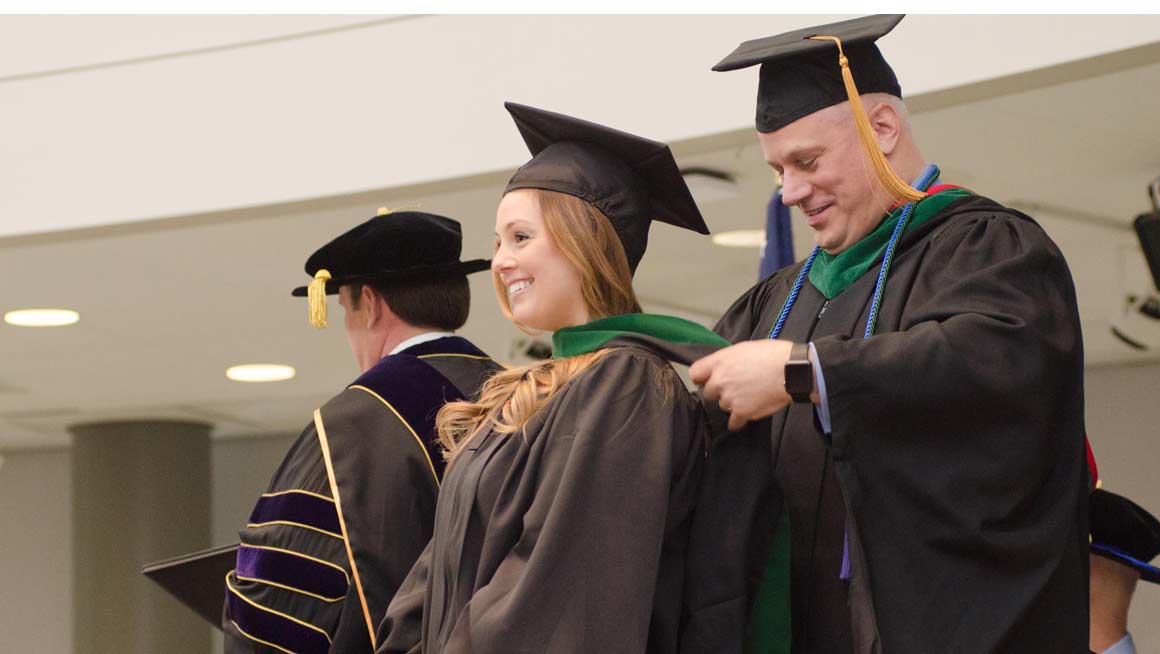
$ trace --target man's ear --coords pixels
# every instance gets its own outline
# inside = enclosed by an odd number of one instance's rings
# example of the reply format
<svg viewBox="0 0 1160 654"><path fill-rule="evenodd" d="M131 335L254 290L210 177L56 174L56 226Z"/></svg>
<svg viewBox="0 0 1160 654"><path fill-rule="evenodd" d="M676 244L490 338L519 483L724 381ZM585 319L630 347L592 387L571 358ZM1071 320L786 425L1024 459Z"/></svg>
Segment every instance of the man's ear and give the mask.
<svg viewBox="0 0 1160 654"><path fill-rule="evenodd" d="M379 326L385 321L392 321L397 319L384 296L367 285L363 287L362 295L362 299L368 308L367 323L367 327Z"/></svg>
<svg viewBox="0 0 1160 654"><path fill-rule="evenodd" d="M373 290L369 284L364 284L360 292L360 305L366 307L365 323L365 327L370 328L376 325L382 318L385 303L379 293Z"/></svg>
<svg viewBox="0 0 1160 654"><path fill-rule="evenodd" d="M883 154L889 156L898 144L901 133L901 118L893 104L884 101L873 106L867 113L871 127L874 131Z"/></svg>

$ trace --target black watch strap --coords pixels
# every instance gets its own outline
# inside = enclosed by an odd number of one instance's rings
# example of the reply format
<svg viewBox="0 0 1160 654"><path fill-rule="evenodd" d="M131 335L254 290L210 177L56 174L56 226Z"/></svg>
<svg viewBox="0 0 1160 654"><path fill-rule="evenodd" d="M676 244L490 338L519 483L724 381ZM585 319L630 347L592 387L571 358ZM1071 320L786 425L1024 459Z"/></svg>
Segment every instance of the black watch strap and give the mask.
<svg viewBox="0 0 1160 654"><path fill-rule="evenodd" d="M807 343L793 343L789 358L785 365L784 377L786 390L795 403L809 403L813 387L813 369L808 357L809 347Z"/></svg>

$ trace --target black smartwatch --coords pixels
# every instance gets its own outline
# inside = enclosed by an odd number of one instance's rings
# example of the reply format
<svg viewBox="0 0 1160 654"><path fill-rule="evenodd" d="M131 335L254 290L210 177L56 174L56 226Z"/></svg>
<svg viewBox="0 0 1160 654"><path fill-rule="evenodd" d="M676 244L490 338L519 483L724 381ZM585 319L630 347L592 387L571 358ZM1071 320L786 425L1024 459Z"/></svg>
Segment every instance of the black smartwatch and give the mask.
<svg viewBox="0 0 1160 654"><path fill-rule="evenodd" d="M807 343L794 343L784 369L784 379L786 391L792 398L795 403L811 403L810 397L813 389L813 369L808 357L809 347Z"/></svg>

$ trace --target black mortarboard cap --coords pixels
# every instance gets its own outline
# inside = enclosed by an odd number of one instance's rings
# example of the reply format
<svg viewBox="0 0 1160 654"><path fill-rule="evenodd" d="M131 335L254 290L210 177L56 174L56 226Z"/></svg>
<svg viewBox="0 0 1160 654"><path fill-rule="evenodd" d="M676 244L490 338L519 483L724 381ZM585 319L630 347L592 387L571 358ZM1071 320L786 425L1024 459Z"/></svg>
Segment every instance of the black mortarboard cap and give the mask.
<svg viewBox="0 0 1160 654"><path fill-rule="evenodd" d="M314 280L310 285L293 288L292 296L311 296L311 323L318 327L325 326L325 295L336 294L342 285L354 282L387 282L407 279L443 277L477 272L490 267L487 260L460 261L462 238L460 224L456 221L442 216L414 211L387 212L384 208L378 215L340 235L313 253L306 261L305 270Z"/></svg>
<svg viewBox="0 0 1160 654"><path fill-rule="evenodd" d="M193 553L150 564L143 569L143 573L214 626L221 630L222 612L225 600L225 576L235 568L238 544Z"/></svg>
<svg viewBox="0 0 1160 654"><path fill-rule="evenodd" d="M856 87L860 93L882 92L901 97L901 88L894 73L874 42L892 30L902 19L904 15L875 15L803 29L745 42L713 67L713 71L729 71L761 64L757 103L756 124L758 132L773 132L807 115L849 99L838 62L836 45L833 41L810 39L815 36L832 36L840 38Z"/></svg>
<svg viewBox="0 0 1160 654"><path fill-rule="evenodd" d="M1146 510L1125 497L1097 488L1090 496L1090 553L1108 558L1137 570L1145 581L1160 583L1160 569L1150 564L1151 560L1160 554L1160 521Z"/></svg>
<svg viewBox="0 0 1160 654"><path fill-rule="evenodd" d="M704 234L709 231L668 146L662 143L569 116L514 103L507 102L504 107L509 111L533 157L514 174L504 192L529 188L556 191L577 197L591 204L608 217L624 248L630 268L634 272L645 250L651 221L656 220Z"/></svg>

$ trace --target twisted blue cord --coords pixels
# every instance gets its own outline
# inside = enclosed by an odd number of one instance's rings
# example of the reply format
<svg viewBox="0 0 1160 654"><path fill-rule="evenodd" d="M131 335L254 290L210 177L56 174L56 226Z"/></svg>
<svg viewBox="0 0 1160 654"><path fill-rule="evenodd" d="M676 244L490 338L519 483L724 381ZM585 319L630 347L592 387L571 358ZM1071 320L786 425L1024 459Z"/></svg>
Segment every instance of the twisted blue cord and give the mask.
<svg viewBox="0 0 1160 654"><path fill-rule="evenodd" d="M777 338L781 331L788 316L789 312L796 300L800 291L802 285L810 269L821 248L816 246L810 254L798 276L784 304L777 321L771 330L768 338L773 339Z"/></svg>
<svg viewBox="0 0 1160 654"><path fill-rule="evenodd" d="M885 283L897 244L903 232L916 203L911 202L905 205L888 243L877 279L871 309L864 332L864 338L869 338L873 335L884 289ZM778 337L813 263L820 251L820 247L815 247L799 273L774 326L769 333L769 338L774 339ZM925 191L933 181L938 172L937 167L930 163L924 170L914 187Z"/></svg>
<svg viewBox="0 0 1160 654"><path fill-rule="evenodd" d="M887 246L877 279L871 308L864 331L864 339L870 338L874 333L884 290L885 283L897 244L917 203L912 201L905 206L895 227ZM937 168L933 165L928 165L918 179L917 188L925 191L937 173Z"/></svg>

